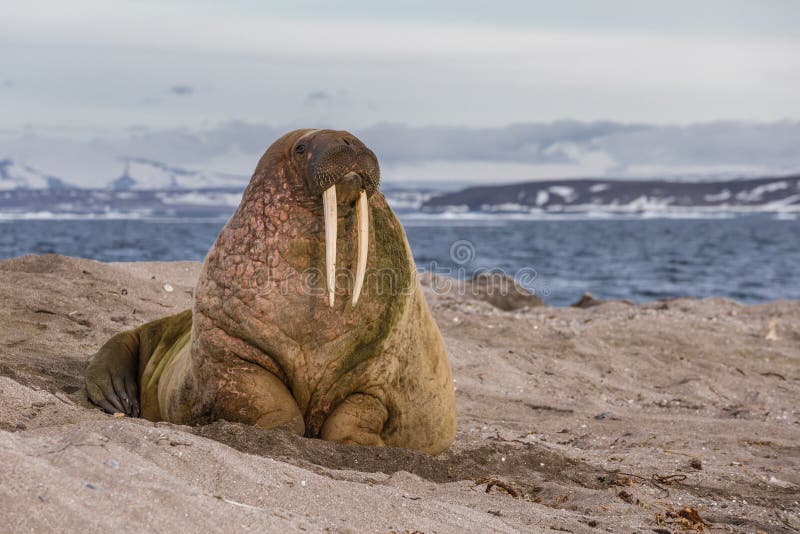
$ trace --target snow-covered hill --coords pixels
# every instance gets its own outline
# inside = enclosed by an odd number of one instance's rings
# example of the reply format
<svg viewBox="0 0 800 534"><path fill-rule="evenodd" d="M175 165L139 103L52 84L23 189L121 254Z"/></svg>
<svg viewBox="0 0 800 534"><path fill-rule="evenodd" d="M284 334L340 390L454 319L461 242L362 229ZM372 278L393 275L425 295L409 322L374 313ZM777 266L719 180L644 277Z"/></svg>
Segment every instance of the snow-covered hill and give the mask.
<svg viewBox="0 0 800 534"><path fill-rule="evenodd" d="M220 173L191 170L172 166L156 161L140 158L133 158L126 161L124 170L120 176L110 182L109 188L116 190L191 190L227 188L236 189L243 189L248 182L248 177Z"/></svg>
<svg viewBox="0 0 800 534"><path fill-rule="evenodd" d="M48 175L28 165L17 162L9 158L0 159L0 191L40 189L63 189L70 186L61 179Z"/></svg>
<svg viewBox="0 0 800 534"><path fill-rule="evenodd" d="M173 166L157 161L140 158L122 159L122 173L114 179L110 178L106 188L118 191L136 190L141 191L150 190L157 191L224 189L243 190L249 181L249 177L221 173L193 170ZM66 180L46 173L29 164L8 157L0 159L0 191L63 189L78 189L79 187Z"/></svg>
<svg viewBox="0 0 800 534"><path fill-rule="evenodd" d="M694 182L659 180L602 180L598 179L541 181L498 186L473 187L432 197L423 203L421 209L433 213L557 213L580 212L642 213L730 211L735 212L760 211L800 211L800 175L751 179L707 181Z"/></svg>

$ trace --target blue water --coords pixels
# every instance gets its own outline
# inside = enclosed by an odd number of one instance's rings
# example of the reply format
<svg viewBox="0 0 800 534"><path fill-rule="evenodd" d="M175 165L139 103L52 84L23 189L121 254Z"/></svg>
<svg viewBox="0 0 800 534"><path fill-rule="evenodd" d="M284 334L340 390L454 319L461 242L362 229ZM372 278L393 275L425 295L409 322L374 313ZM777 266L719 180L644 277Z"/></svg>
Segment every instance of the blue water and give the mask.
<svg viewBox="0 0 800 534"><path fill-rule="evenodd" d="M569 305L587 291L599 298L621 298L641 301L682 296L723 296L750 303L782 299L800 299L800 220L776 220L772 215L756 215L722 219L536 220L450 221L402 217L418 268L458 276L469 276L477 269L501 269L518 279L552 305ZM149 261L202 260L225 221L221 218L217 220L183 221L114 220L16 220L0 222L0 259L27 254L55 253L107 261Z"/></svg>

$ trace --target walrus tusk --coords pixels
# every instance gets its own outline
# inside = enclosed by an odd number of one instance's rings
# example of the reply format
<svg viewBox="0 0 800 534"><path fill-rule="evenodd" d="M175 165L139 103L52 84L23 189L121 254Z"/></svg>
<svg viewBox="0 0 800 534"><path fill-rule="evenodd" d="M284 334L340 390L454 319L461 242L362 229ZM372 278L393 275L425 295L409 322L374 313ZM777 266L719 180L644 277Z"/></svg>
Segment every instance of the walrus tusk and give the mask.
<svg viewBox="0 0 800 534"><path fill-rule="evenodd" d="M359 298L363 286L366 270L369 236L369 209L366 191L362 190L359 196L357 207L358 236L357 262L352 304L354 307Z"/></svg>
<svg viewBox="0 0 800 534"><path fill-rule="evenodd" d="M326 275L329 305L333 308L335 292L336 260L337 224L337 202L335 185L334 185L323 191L323 199L325 234L326 256Z"/></svg>

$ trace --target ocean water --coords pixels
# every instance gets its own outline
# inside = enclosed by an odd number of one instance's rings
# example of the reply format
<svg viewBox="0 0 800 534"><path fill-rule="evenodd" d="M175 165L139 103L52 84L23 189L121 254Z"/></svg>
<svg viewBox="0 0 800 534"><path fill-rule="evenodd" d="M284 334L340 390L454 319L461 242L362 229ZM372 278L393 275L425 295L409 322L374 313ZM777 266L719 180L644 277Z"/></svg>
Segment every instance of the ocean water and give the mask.
<svg viewBox="0 0 800 534"><path fill-rule="evenodd" d="M452 219L400 214L419 269L465 278L480 270L504 271L553 305L570 305L587 291L600 298L646 301L661 298L723 296L751 304L779 299L800 299L800 222L794 218L783 219L768 214L705 219L641 218L613 219L592 218L523 220L508 218ZM193 220L145 219L0 220L0 259L27 254L55 253L107 261L151 261L202 260L225 221L223 216Z"/></svg>

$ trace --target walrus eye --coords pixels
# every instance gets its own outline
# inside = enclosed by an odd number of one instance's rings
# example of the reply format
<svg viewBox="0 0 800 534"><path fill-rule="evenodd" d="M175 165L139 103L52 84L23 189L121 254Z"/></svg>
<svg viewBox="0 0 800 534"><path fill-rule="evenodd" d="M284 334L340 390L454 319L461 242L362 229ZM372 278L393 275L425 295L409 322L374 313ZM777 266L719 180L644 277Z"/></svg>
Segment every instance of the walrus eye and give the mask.
<svg viewBox="0 0 800 534"><path fill-rule="evenodd" d="M300 144L295 148L295 152L298 154L302 154L305 152L306 148L304 144Z"/></svg>

